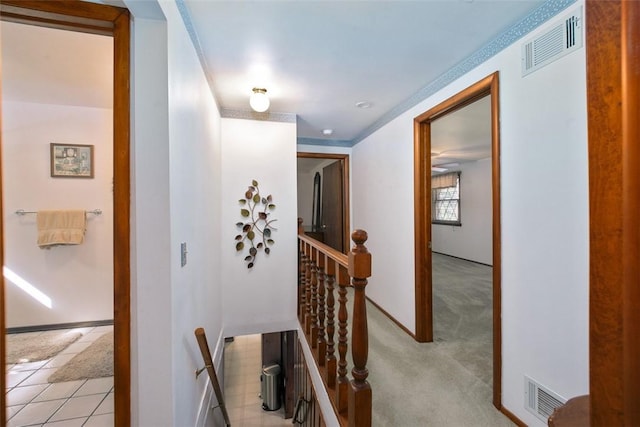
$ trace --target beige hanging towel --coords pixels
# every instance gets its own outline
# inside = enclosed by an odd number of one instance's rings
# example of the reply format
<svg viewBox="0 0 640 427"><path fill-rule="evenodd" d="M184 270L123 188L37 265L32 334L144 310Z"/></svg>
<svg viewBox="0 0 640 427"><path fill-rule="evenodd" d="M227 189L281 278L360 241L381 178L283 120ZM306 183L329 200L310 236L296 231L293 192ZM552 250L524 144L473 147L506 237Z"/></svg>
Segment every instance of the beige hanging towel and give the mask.
<svg viewBox="0 0 640 427"><path fill-rule="evenodd" d="M37 243L40 248L49 248L56 245L77 245L83 243L84 235L86 227L86 212L83 210L46 210L37 212L37 224L38 236Z"/></svg>

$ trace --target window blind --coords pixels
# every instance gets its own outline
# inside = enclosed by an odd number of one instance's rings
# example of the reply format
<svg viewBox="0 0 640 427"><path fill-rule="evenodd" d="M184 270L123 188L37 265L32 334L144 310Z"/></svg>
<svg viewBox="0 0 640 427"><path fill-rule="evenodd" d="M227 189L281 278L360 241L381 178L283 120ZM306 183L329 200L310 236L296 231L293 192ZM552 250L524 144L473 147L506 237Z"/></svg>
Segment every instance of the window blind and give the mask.
<svg viewBox="0 0 640 427"><path fill-rule="evenodd" d="M444 188L449 187L455 187L457 183L458 176L458 172L453 173L447 173L439 175L432 176L432 180L431 185L432 189Z"/></svg>

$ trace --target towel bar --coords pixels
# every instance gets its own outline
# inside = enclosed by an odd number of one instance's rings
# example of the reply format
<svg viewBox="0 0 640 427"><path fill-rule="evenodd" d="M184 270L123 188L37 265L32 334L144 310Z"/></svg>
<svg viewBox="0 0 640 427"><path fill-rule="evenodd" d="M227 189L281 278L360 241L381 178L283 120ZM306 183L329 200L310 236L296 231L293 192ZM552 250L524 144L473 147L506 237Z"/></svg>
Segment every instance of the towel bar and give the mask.
<svg viewBox="0 0 640 427"><path fill-rule="evenodd" d="M23 209L19 209L15 211L15 214L22 216L28 214L37 214L37 211L26 211ZM87 211L85 212L88 213L96 215L100 215L102 214L102 210L100 209L93 209L95 210Z"/></svg>

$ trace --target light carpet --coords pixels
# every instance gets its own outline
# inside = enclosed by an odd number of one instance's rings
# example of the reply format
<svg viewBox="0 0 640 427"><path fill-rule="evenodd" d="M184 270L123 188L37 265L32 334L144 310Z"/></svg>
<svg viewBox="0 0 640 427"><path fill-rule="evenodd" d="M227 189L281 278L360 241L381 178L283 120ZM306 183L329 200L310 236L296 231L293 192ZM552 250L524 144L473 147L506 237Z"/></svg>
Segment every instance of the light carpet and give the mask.
<svg viewBox="0 0 640 427"><path fill-rule="evenodd" d="M515 425L492 405L491 326L491 267L481 265L441 255L434 253L434 343L418 343L375 307L368 303L367 308L369 331L369 358L367 364L370 374L368 380L372 386L373 426L496 427L506 427Z"/></svg>
<svg viewBox="0 0 640 427"><path fill-rule="evenodd" d="M82 336L81 332L74 332L70 330L54 330L50 331L44 331L9 334L7 336L7 351L6 358L8 364L34 362L48 359L59 353Z"/></svg>
<svg viewBox="0 0 640 427"><path fill-rule="evenodd" d="M52 383L113 376L113 343L114 337L113 332L108 332L100 337L84 350L75 356L48 378L48 382Z"/></svg>

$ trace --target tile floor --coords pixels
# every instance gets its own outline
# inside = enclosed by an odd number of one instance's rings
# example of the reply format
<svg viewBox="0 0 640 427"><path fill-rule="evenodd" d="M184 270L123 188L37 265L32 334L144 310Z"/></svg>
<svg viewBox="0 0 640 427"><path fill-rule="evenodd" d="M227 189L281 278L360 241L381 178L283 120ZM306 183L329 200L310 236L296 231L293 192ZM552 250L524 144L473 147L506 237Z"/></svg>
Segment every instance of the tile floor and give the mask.
<svg viewBox="0 0 640 427"><path fill-rule="evenodd" d="M260 397L261 351L261 334L235 337L233 342L225 342L225 354L224 393L226 406L232 427L284 426L291 426L292 419L284 419L283 407L276 411L266 411L262 409L262 401Z"/></svg>
<svg viewBox="0 0 640 427"><path fill-rule="evenodd" d="M113 326L99 326L101 327L78 328L73 330L83 333L82 337L53 358L37 362L7 365L7 389L8 427L30 426L63 427L113 427L114 423L113 377L48 384L47 379L57 368L62 366L75 355L87 347L95 340L105 333L112 330Z"/></svg>

